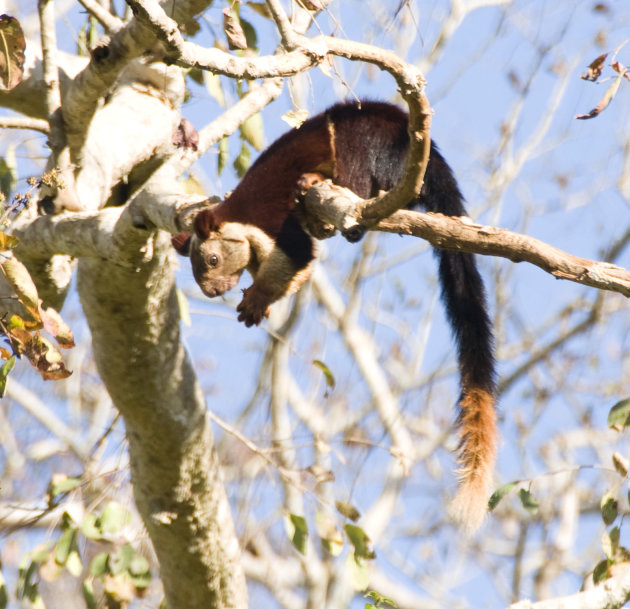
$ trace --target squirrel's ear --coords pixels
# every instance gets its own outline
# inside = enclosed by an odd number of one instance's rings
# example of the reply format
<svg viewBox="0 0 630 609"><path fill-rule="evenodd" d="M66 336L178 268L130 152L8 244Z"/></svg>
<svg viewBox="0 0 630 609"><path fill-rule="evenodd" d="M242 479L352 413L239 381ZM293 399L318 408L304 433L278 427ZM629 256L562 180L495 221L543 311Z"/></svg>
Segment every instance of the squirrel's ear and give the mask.
<svg viewBox="0 0 630 609"><path fill-rule="evenodd" d="M191 235L183 232L171 237L171 241L173 246L178 253L183 256L189 256L190 254Z"/></svg>
<svg viewBox="0 0 630 609"><path fill-rule="evenodd" d="M205 240L209 237L210 233L218 230L219 225L212 210L208 209L204 209L196 217L194 221L194 227L195 233L200 240Z"/></svg>

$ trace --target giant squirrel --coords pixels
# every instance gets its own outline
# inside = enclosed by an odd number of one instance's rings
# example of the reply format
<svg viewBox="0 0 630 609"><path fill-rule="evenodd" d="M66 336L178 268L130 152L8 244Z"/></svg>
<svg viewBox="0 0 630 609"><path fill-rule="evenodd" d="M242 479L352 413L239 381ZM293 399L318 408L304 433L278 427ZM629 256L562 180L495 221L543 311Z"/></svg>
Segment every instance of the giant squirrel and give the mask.
<svg viewBox="0 0 630 609"><path fill-rule="evenodd" d="M194 235L178 235L172 240L179 253L190 254L195 280L209 298L222 294L236 285L243 271L247 269L254 279L237 308L239 320L249 326L261 323L273 302L297 290L308 277L315 253L313 240L302 227L296 212L297 196L318 179L327 177L366 199L391 188L401 179L409 143L406 112L388 103L341 103L306 121L301 127L284 134L260 155L228 198L212 208L201 211L194 220ZM461 390L457 423L460 441L458 458L460 485L450 511L455 520L471 530L483 521L496 453L495 375L492 327L486 308L484 287L472 254L436 249L442 298L457 346ZM421 195L408 205L452 216L466 216L463 199L451 170L433 142Z"/></svg>

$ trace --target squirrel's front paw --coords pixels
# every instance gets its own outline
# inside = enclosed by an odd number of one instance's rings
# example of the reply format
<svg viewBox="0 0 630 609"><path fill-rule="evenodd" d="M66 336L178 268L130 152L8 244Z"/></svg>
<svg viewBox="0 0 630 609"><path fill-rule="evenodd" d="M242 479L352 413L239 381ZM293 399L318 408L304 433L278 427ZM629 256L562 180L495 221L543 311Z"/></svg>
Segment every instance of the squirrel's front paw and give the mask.
<svg viewBox="0 0 630 609"><path fill-rule="evenodd" d="M255 288L255 285L243 290L243 298L237 307L238 321L244 322L247 327L260 324L263 319L269 316L269 301L265 294Z"/></svg>

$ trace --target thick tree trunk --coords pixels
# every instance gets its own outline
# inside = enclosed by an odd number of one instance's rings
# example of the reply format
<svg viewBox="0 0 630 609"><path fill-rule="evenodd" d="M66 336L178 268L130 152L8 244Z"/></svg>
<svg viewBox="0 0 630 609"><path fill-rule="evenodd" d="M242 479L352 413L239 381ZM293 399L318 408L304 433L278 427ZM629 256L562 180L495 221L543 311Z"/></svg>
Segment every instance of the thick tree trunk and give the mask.
<svg viewBox="0 0 630 609"><path fill-rule="evenodd" d="M158 557L168 606L174 608L247 607L245 578L240 564L240 552L219 470L203 396L186 353L179 339L179 315L172 268L169 236L164 233L151 233L127 227L124 240L135 239L145 258L128 267L95 258L83 258L79 264L79 293L92 334L94 352L100 374L116 406L124 417L129 445L132 480L137 504L152 540Z"/></svg>

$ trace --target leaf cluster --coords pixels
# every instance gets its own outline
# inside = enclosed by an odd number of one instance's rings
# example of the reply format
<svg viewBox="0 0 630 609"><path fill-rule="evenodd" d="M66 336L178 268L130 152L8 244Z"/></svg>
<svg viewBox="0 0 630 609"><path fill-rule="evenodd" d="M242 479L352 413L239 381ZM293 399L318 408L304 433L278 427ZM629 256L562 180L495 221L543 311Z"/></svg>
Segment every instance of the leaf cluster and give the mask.
<svg viewBox="0 0 630 609"><path fill-rule="evenodd" d="M67 512L63 513L60 528L61 534L56 542L46 542L24 556L20 563L16 594L18 600L27 601L36 609L45 609L45 604L39 589L41 581L51 582L66 573L75 578L81 578L83 596L87 609L102 607L109 609L121 609L129 605L132 601L145 595L152 578L149 561L126 541L125 529L130 523L130 513L117 502L108 502L100 513L90 512L79 523ZM51 483L49 490L49 502L53 502L60 496L72 491L82 484L81 479L59 475ZM4 609L8 604L9 596L0 572L0 609ZM106 549L93 554L98 545ZM90 561L86 559L88 552L94 556Z"/></svg>

